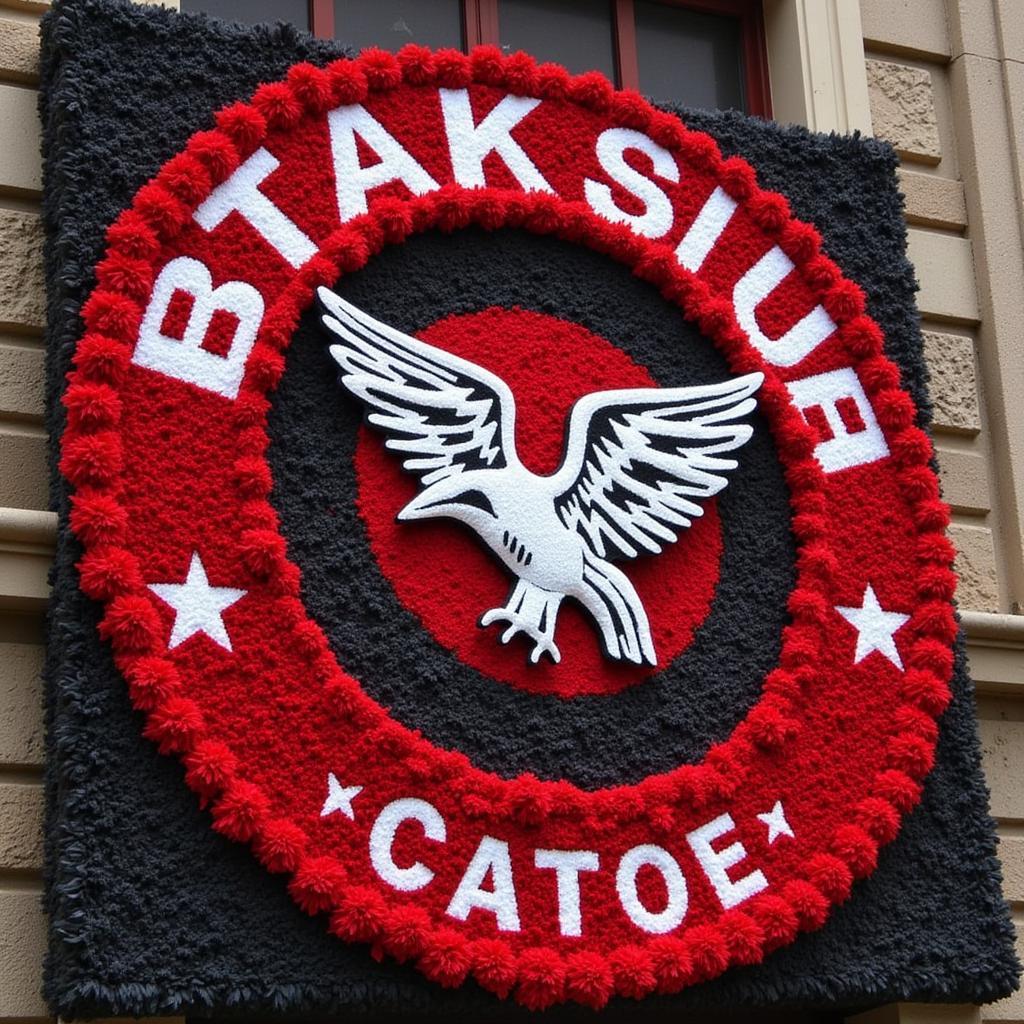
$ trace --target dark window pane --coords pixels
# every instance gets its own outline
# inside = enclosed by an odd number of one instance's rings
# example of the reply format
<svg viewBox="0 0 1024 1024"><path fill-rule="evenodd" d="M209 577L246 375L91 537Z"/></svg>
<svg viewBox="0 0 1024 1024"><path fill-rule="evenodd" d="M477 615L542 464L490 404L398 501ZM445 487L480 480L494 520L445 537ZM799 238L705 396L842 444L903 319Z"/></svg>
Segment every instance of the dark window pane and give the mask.
<svg viewBox="0 0 1024 1024"><path fill-rule="evenodd" d="M641 92L656 99L676 101L691 106L712 109L744 109L743 77L739 20L725 16L701 13L647 0L636 0L635 7L638 65Z"/></svg>
<svg viewBox="0 0 1024 1024"><path fill-rule="evenodd" d="M394 51L406 44L413 43L435 48L444 47L459 48L463 47L461 0L334 0L335 22L335 35L340 41L357 49L375 46Z"/></svg>
<svg viewBox="0 0 1024 1024"><path fill-rule="evenodd" d="M500 44L505 53L524 49L542 62L554 61L562 64L575 73L596 69L615 80L611 11L610 0L499 0L498 13Z"/></svg>
<svg viewBox="0 0 1024 1024"><path fill-rule="evenodd" d="M310 29L308 0L181 0L180 9L187 11L199 11L227 21L251 24L284 21L289 22L304 30Z"/></svg>

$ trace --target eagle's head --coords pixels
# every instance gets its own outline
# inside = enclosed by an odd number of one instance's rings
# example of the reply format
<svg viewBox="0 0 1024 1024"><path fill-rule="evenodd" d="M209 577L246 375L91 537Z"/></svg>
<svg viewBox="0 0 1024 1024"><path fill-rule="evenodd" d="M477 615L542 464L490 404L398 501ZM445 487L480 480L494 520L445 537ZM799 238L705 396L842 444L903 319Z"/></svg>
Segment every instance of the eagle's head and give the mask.
<svg viewBox="0 0 1024 1024"><path fill-rule="evenodd" d="M487 481L479 479L493 472L484 470L459 473L432 483L419 493L399 511L396 518L401 521L443 517L456 519L474 527L489 519L497 519L497 514L488 493Z"/></svg>

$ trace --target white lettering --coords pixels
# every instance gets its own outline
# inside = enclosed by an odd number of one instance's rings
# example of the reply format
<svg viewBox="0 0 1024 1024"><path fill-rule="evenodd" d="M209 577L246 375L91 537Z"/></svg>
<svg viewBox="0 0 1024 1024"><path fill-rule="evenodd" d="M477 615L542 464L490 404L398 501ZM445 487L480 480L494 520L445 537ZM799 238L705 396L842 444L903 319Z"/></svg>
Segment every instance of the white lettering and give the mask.
<svg viewBox="0 0 1024 1024"><path fill-rule="evenodd" d="M698 272L709 254L726 228L736 209L738 204L721 186L715 188L704 204L696 219L676 248L676 256L680 265L694 273Z"/></svg>
<svg viewBox="0 0 1024 1024"><path fill-rule="evenodd" d="M394 862L392 850L398 828L404 821L418 821L422 826L425 837L435 842L446 842L446 828L444 820L432 804L417 798L402 798L387 804L380 812L371 830L369 841L369 850L371 862L378 875L387 883L399 891L408 892L421 889L431 882L435 873L422 862L415 862L408 867L401 868Z"/></svg>
<svg viewBox="0 0 1024 1024"><path fill-rule="evenodd" d="M171 260L162 270L156 282L139 331L139 338L132 359L134 363L232 399L236 397L244 374L246 360L252 349L264 312L264 303L258 291L250 284L239 281L228 281L213 289L211 275L205 265L196 259L182 256ZM232 340L224 355L202 348L212 320L217 311L237 317ZM183 293L191 303L181 337L163 334L164 321L176 293Z"/></svg>
<svg viewBox="0 0 1024 1024"><path fill-rule="evenodd" d="M688 892L686 883L679 865L669 852L657 845L641 845L632 848L623 855L616 874L616 886L620 902L630 920L644 931L653 934L664 934L677 928L684 918L688 908ZM640 869L646 865L661 872L667 893L666 905L661 911L651 912L640 900L637 885L637 877Z"/></svg>
<svg viewBox="0 0 1024 1024"><path fill-rule="evenodd" d="M669 198L661 187L629 165L624 158L626 150L636 150L648 156L653 164L654 174L673 182L679 182L679 171L676 161L670 152L639 131L626 128L611 128L602 132L596 142L596 154L602 167L612 180L641 201L645 208L644 214L631 214L622 210L615 204L610 186L589 178L584 181L585 196L592 209L612 222L628 224L634 232L649 238L660 238L672 228L673 208Z"/></svg>
<svg viewBox="0 0 1024 1024"><path fill-rule="evenodd" d="M763 333L756 319L756 309L794 269L794 264L778 246L773 246L736 284L733 294L733 303L739 324L748 335L751 342L771 364L782 367L791 367L801 361L836 330L836 326L820 304L816 306L780 338L773 340Z"/></svg>
<svg viewBox="0 0 1024 1024"><path fill-rule="evenodd" d="M884 436L857 375L852 368L846 367L786 383L794 402L807 419L807 411L814 408L820 409L831 435L818 442L814 453L826 474L876 461L890 454Z"/></svg>
<svg viewBox="0 0 1024 1024"><path fill-rule="evenodd" d="M343 223L368 211L367 192L376 187L399 180L416 196L438 189L438 184L427 172L372 115L358 104L333 109L327 114L334 167L339 217ZM379 156L379 162L368 167L361 167L357 147L357 135Z"/></svg>
<svg viewBox="0 0 1024 1024"><path fill-rule="evenodd" d="M516 893L514 888L511 862L507 842L485 836L481 841L460 882L445 912L457 920L466 921L472 909L477 908L493 913L499 930L515 932L521 930ZM488 873L492 876L493 890L486 890L481 887Z"/></svg>
<svg viewBox="0 0 1024 1024"><path fill-rule="evenodd" d="M207 199L195 210L194 218L204 230L211 231L223 222L231 212L237 212L294 268L298 268L316 253L318 247L260 190L260 186L279 165L279 161L265 148L261 147L254 153L226 180L215 188Z"/></svg>
<svg viewBox="0 0 1024 1024"><path fill-rule="evenodd" d="M478 124L474 125L469 95L465 89L455 90L441 88L439 92L454 178L457 183L469 188L486 186L483 161L492 152L498 154L524 190L554 191L520 145L511 137L511 131L541 103L539 99L507 95Z"/></svg>
<svg viewBox="0 0 1024 1024"><path fill-rule="evenodd" d="M731 909L767 887L768 883L761 870L756 870L735 881L730 880L727 870L747 857L747 852L739 840L719 851L714 850L712 841L736 829L731 814L725 813L689 833L687 839L696 857L716 892L724 908Z"/></svg>
<svg viewBox="0 0 1024 1024"><path fill-rule="evenodd" d="M582 919L580 903L580 891L579 872L584 871L593 872L599 869L599 860L597 852L584 850L580 851L537 849L535 853L535 866L539 869L553 869L556 873L559 925L562 936L580 937L582 933Z"/></svg>

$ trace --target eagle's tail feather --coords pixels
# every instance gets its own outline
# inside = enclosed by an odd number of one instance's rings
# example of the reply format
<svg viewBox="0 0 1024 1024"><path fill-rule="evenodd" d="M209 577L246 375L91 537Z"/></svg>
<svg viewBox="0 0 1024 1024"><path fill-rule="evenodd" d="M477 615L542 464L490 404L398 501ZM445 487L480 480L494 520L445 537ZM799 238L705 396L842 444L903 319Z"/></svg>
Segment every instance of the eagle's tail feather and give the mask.
<svg viewBox="0 0 1024 1024"><path fill-rule="evenodd" d="M657 664L648 618L639 596L626 576L613 565L584 548L583 586L579 599L600 628L608 655L614 658L627 660L636 664Z"/></svg>

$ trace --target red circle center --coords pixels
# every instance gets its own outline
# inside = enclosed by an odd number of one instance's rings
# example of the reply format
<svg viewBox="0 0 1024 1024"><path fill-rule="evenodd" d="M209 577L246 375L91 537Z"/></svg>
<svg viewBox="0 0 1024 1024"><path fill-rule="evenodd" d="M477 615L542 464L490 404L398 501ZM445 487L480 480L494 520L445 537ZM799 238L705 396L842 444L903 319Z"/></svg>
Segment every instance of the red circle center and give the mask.
<svg viewBox="0 0 1024 1024"><path fill-rule="evenodd" d="M694 631L708 613L717 582L722 545L720 522L715 501L706 502L704 515L657 556L617 563L635 586L648 615L657 656L656 668L613 661L603 653L596 626L584 610L570 600L562 603L554 636L562 657L557 665L544 658L535 666L527 661L533 643L520 635L506 645L500 644L501 624L483 630L476 624L484 611L504 604L513 580L477 537L462 525L449 520L398 522L395 515L417 493L418 483L384 447L380 435L363 426L356 449L357 500L377 562L403 605L414 613L434 638L467 665L525 691L566 696L615 693L666 667L690 644ZM577 325L549 315L518 309L492 308L481 312L446 317L417 334L421 339L484 367L508 382L516 402L516 442L519 458L528 469L544 475L555 471L561 460L568 417L573 404L591 392L618 388L658 386L646 370L605 339Z"/></svg>

